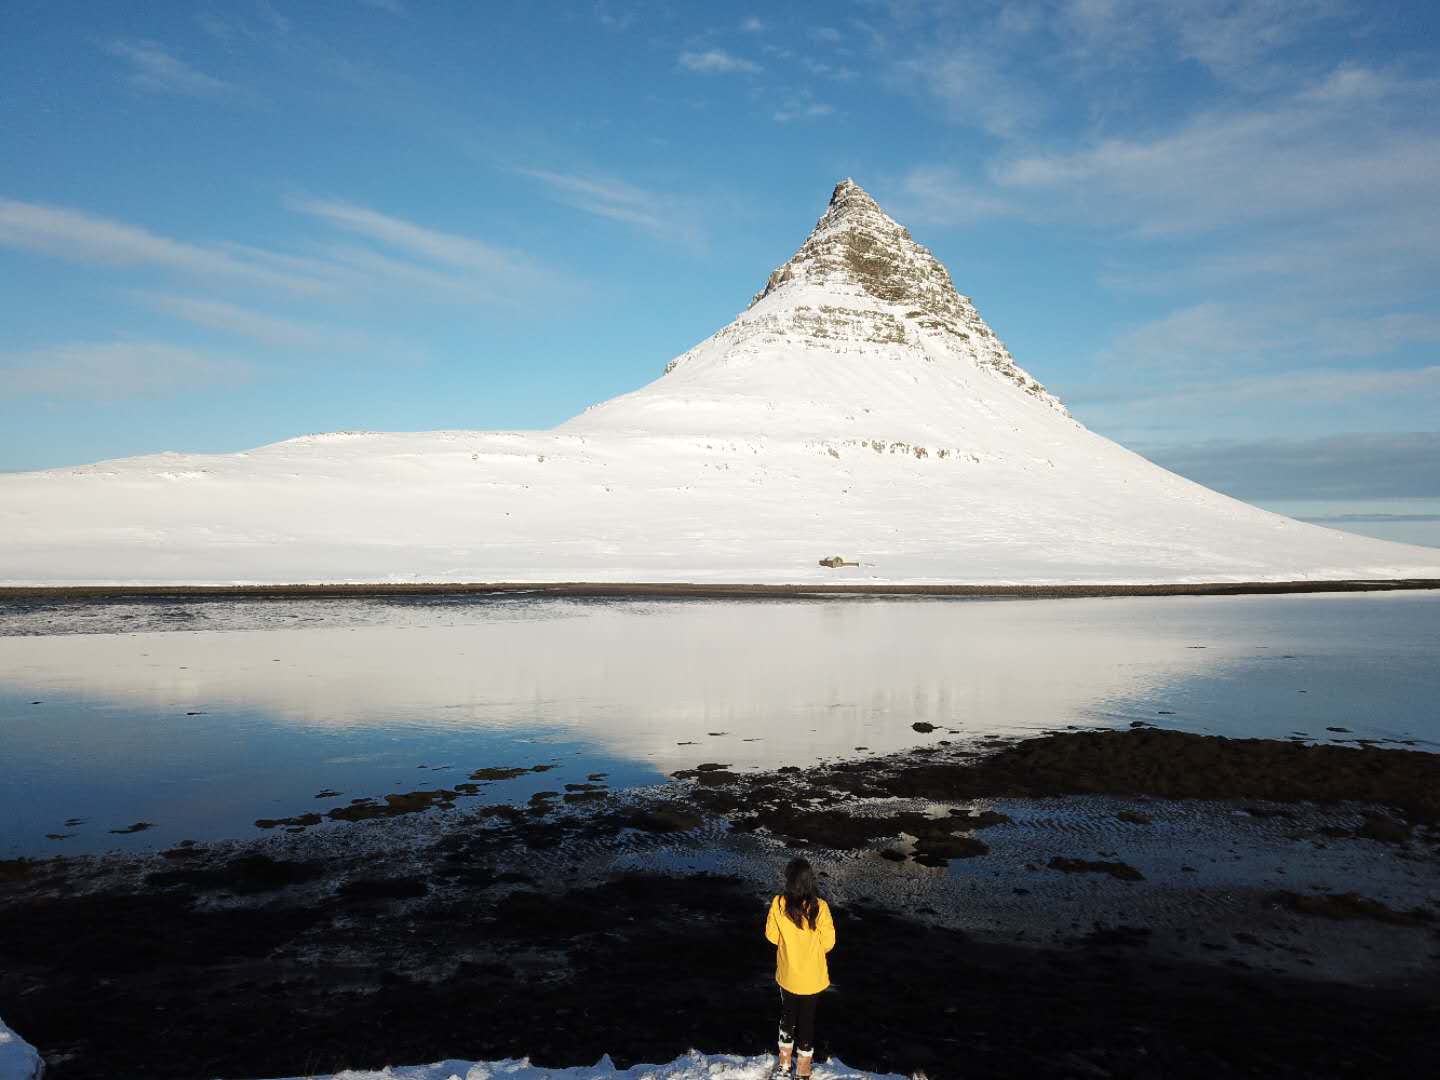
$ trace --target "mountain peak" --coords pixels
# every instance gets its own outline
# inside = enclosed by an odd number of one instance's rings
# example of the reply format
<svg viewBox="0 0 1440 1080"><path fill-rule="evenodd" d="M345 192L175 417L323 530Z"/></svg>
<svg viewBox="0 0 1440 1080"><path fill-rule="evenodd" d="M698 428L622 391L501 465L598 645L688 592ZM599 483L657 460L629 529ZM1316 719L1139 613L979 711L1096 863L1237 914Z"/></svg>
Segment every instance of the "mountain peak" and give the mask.
<svg viewBox="0 0 1440 1080"><path fill-rule="evenodd" d="M774 312L774 318L788 325L778 329L789 337L820 338L822 344L839 345L847 335L844 329L859 330L864 340L877 343L916 344L919 338L937 339L946 351L967 355L977 366L992 370L1064 413L1064 407L1025 371L1018 367L1001 341L985 323L967 297L958 293L945 266L852 179L844 178L834 188L825 213L792 258L771 273L763 289L752 298L749 308L757 327L774 320L762 318L760 309ZM828 318L816 319L817 310Z"/></svg>
<svg viewBox="0 0 1440 1080"><path fill-rule="evenodd" d="M878 203L852 179L847 177L838 182L833 190L829 204L830 210L842 213L855 209L879 211Z"/></svg>
<svg viewBox="0 0 1440 1080"><path fill-rule="evenodd" d="M752 299L752 305L791 281L831 285L847 292L856 288L877 299L893 302L921 301L924 293L934 293L936 301L955 291L947 271L929 251L914 242L908 230L889 217L865 190L848 177L835 185L826 211L799 250L771 274L764 289Z"/></svg>

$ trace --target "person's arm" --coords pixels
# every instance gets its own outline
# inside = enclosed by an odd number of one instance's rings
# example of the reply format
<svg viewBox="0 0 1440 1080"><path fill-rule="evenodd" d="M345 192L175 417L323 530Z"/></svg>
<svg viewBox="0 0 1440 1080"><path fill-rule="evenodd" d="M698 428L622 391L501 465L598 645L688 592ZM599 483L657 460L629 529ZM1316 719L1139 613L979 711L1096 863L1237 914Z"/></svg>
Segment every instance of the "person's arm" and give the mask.
<svg viewBox="0 0 1440 1080"><path fill-rule="evenodd" d="M834 947L836 940L835 928L828 903L821 902L817 923L817 928L824 951L828 953Z"/></svg>
<svg viewBox="0 0 1440 1080"><path fill-rule="evenodd" d="M778 945L780 941L780 930L777 920L777 902L772 898L769 908L765 929L765 936L770 943Z"/></svg>

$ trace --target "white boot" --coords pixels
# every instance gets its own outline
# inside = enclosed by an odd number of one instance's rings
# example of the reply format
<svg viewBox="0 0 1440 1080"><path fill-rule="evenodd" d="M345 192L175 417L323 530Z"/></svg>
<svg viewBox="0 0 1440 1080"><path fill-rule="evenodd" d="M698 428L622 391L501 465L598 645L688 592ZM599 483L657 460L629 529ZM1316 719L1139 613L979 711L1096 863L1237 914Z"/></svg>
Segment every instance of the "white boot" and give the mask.
<svg viewBox="0 0 1440 1080"><path fill-rule="evenodd" d="M779 1044L777 1060L772 1070L771 1076L776 1080L789 1076L791 1067L793 1045Z"/></svg>

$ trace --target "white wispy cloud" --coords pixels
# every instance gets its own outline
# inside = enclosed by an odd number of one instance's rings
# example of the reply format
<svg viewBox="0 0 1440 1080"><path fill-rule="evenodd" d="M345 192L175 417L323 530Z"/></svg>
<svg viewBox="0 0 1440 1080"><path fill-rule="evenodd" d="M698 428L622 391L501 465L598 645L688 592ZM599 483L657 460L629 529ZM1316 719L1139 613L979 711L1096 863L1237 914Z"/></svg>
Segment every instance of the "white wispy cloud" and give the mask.
<svg viewBox="0 0 1440 1080"><path fill-rule="evenodd" d="M228 45L240 39L251 39L255 36L253 30L243 22L234 18L223 16L211 10L195 13L194 20L203 32L218 41Z"/></svg>
<svg viewBox="0 0 1440 1080"><path fill-rule="evenodd" d="M232 4L227 6L223 12L212 9L198 12L194 15L194 21L205 34L227 46L260 42L277 44L290 36L291 21L264 0L255 3L244 5Z"/></svg>
<svg viewBox="0 0 1440 1080"><path fill-rule="evenodd" d="M237 100L248 95L241 87L196 69L154 41L116 39L105 44L105 51L127 63L129 71L126 81L134 88L148 93L165 94L202 98Z"/></svg>
<svg viewBox="0 0 1440 1080"><path fill-rule="evenodd" d="M495 246L465 235L443 231L343 200L292 199L289 208L389 250L385 251L351 245L329 245L323 248L324 259L349 279L372 287L393 281L483 301L510 304L572 288L563 276L542 266L523 253ZM417 257L431 264L414 262Z"/></svg>
<svg viewBox="0 0 1440 1080"><path fill-rule="evenodd" d="M1431 423L1440 404L1440 365L1433 361L1440 340L1440 316L1429 312L1386 310L1382 307L1343 309L1328 305L1260 294L1193 303L1119 334L1099 353L1088 385L1061 385L1062 394L1082 421L1128 443L1264 431L1277 435L1298 435L1360 424L1407 425Z"/></svg>
<svg viewBox="0 0 1440 1080"><path fill-rule="evenodd" d="M1342 0L1176 0L1162 4L1142 0L1061 0L1057 3L1003 9L996 28L1021 35L1048 32L1070 62L1107 67L1160 55L1201 64L1220 80L1253 87L1272 82L1278 74L1268 62L1273 55L1314 33L1324 32L1354 12L1355 4Z"/></svg>
<svg viewBox="0 0 1440 1080"><path fill-rule="evenodd" d="M832 105L814 100L809 94L800 94L791 97L771 114L776 123L786 124L801 120L816 119L832 115L836 111Z"/></svg>
<svg viewBox="0 0 1440 1080"><path fill-rule="evenodd" d="M218 285L229 282L340 302L361 296L410 289L413 300L427 302L442 299L513 304L575 290L577 284L521 253L464 236L424 226L343 200L297 199L290 207L316 221L369 242L372 246L338 245L306 237L302 252L275 251L236 243L197 245L161 235L140 227L71 209L0 199L0 247L19 248L92 266L149 267L174 274L203 276ZM240 316L214 306L206 315L215 323ZM189 315L199 317L203 310L191 305ZM284 328L272 324L270 332L285 335Z"/></svg>
<svg viewBox="0 0 1440 1080"><path fill-rule="evenodd" d="M1440 403L1440 364L1415 367L1290 366L1260 374L1236 375L1220 370L1131 383L1119 376L1088 386L1067 385L1060 379L1059 391L1074 415L1091 428L1135 448L1209 438L1253 439L1258 431L1274 437L1300 438L1326 431L1430 426Z"/></svg>
<svg viewBox="0 0 1440 1080"><path fill-rule="evenodd" d="M1253 81L1262 58L1297 41L1308 32L1346 14L1348 5L1340 0L1252 0L1248 3L1237 4L1219 0L1190 0L1186 3L1160 6L1162 12L1166 9L1182 55L1200 62L1224 78L1242 82Z"/></svg>
<svg viewBox="0 0 1440 1080"><path fill-rule="evenodd" d="M529 168L515 170L542 183L552 197L571 208L633 226L661 239L679 242L694 247L702 243L697 207L688 199L648 189L618 179Z"/></svg>
<svg viewBox="0 0 1440 1080"><path fill-rule="evenodd" d="M255 7L258 17L263 20L275 36L285 36L289 34L291 27L291 20L273 6L270 0L255 0Z"/></svg>
<svg viewBox="0 0 1440 1080"><path fill-rule="evenodd" d="M395 253L355 244L332 243L319 246L319 251L333 271L354 293L391 298L402 296L425 302L462 301L512 306L544 290L543 280L520 289L520 283L504 273L456 271L447 267L420 264Z"/></svg>
<svg viewBox="0 0 1440 1080"><path fill-rule="evenodd" d="M1299 368L1266 374L1196 380L1174 380L1161 384L1143 384L1132 389L1111 383L1097 392L1078 391L1066 395L1073 405L1125 406L1121 413L1108 413L1112 418L1144 412L1165 417L1172 425L1178 418L1198 413L1210 413L1221 407L1244 411L1245 423L1253 429L1253 421L1282 403L1293 413L1319 406L1354 405L1357 399L1373 398L1385 401L1404 401L1409 406L1440 397L1440 364L1414 368L1363 369L1333 368Z"/></svg>
<svg viewBox="0 0 1440 1080"><path fill-rule="evenodd" d="M681 52L677 58L677 65L692 72L708 74L747 73L758 73L763 69L755 62L734 55L723 49L716 48L701 52L691 51Z"/></svg>
<svg viewBox="0 0 1440 1080"><path fill-rule="evenodd" d="M993 178L1001 188L1063 196L1085 213L1136 224L1143 232L1160 233L1207 229L1267 217L1294 217L1317 212L1352 213L1356 208L1419 198L1433 202L1440 187L1440 127L1432 122L1396 123L1396 107L1419 102L1437 89L1431 80L1414 80L1351 68L1264 106L1215 109L1195 117L1174 130L1146 138L1107 138L1079 151L1020 155L996 167Z"/></svg>
<svg viewBox="0 0 1440 1080"><path fill-rule="evenodd" d="M765 24L759 17L753 16L749 16L742 19L740 26L741 32L752 33L757 33L762 32L765 28Z"/></svg>
<svg viewBox="0 0 1440 1080"><path fill-rule="evenodd" d="M617 13L606 0L594 0L594 8L595 16L599 22L609 30L622 32L628 30L636 21L639 15L632 7Z"/></svg>
<svg viewBox="0 0 1440 1080"><path fill-rule="evenodd" d="M130 266L150 265L181 271L241 280L303 294L328 292L332 285L314 276L276 269L213 247L192 244L165 237L136 226L71 209L0 199L0 245L22 248L87 264Z"/></svg>
<svg viewBox="0 0 1440 1080"><path fill-rule="evenodd" d="M186 391L236 383L250 377L251 369L242 361L168 343L126 342L85 342L57 345L22 352L0 353L0 392L13 395L110 400L141 396L169 396Z"/></svg>
<svg viewBox="0 0 1440 1080"><path fill-rule="evenodd" d="M1440 432L1409 432L1336 433L1319 437L1211 440L1189 443L1159 443L1139 448L1148 458L1191 479L1240 498L1273 499L1395 499L1440 497L1440 471L1434 464L1440 457ZM1424 519L1431 515L1385 515L1392 518Z"/></svg>
<svg viewBox="0 0 1440 1080"><path fill-rule="evenodd" d="M1286 310L1273 304L1206 301L1176 311L1119 335L1102 353L1102 359L1112 367L1134 372L1139 369L1168 373L1199 373L1274 366L1308 359L1326 362L1377 357L1407 346L1440 344L1440 315L1422 312L1349 313L1319 318L1306 306ZM1356 372L1356 387L1368 386L1371 372ZM1384 376L1377 385L1385 386L1406 376L1402 372Z"/></svg>
<svg viewBox="0 0 1440 1080"><path fill-rule="evenodd" d="M958 170L943 167L923 166L912 169L902 177L894 203L898 219L909 222L947 226L969 225L981 219L1022 213L1021 208L991 185L976 182L963 176Z"/></svg>
<svg viewBox="0 0 1440 1080"><path fill-rule="evenodd" d="M844 81L856 78L858 73L850 67L819 61L811 57L801 57L798 62L810 74L840 81Z"/></svg>
<svg viewBox="0 0 1440 1080"><path fill-rule="evenodd" d="M264 344L287 348L314 349L340 348L353 349L366 345L364 337L352 331L272 315L216 299L137 290L135 297L149 307L196 325L247 338Z"/></svg>
<svg viewBox="0 0 1440 1080"><path fill-rule="evenodd" d="M1365 7L1352 0L1098 0L1012 0L1004 4L969 5L963 12L954 4L918 3L891 6L891 33L851 20L859 38L869 43L877 69L887 73L890 84L940 104L951 121L1006 140L1030 139L1054 116L1066 115L1082 102L1099 124L1113 112L1131 118L1145 113L1147 105L1135 77L1160 66L1201 65L1220 85L1252 92L1283 88L1312 70L1298 48L1349 24L1362 33Z"/></svg>
<svg viewBox="0 0 1440 1080"><path fill-rule="evenodd" d="M1002 153L986 167L917 166L902 178L899 206L911 220L958 225L1005 214L1044 224L1103 225L1119 239L1102 278L1112 288L1162 295L1200 292L1253 313L1240 321L1266 331L1255 340L1269 340L1274 326L1309 326L1308 352L1330 356L1332 342L1318 333L1338 303L1358 312L1362 322L1377 309L1431 304L1434 293L1425 285L1440 272L1440 122L1430 107L1440 83L1428 77L1343 63L1282 93L1237 97L1143 136L1097 138L1078 148Z"/></svg>
<svg viewBox="0 0 1440 1080"><path fill-rule="evenodd" d="M1290 302L1306 298L1316 304L1403 303L1423 301L1440 260L1440 215L1428 212L1423 198L1418 205L1402 202L1393 206L1357 207L1352 214L1329 214L1321 227L1308 218L1272 226L1262 221L1222 242L1206 245L1202 237L1172 257L1147 245L1125 259L1114 258L1101 279L1111 289L1133 293L1213 294L1264 289L1271 295L1282 289Z"/></svg>
<svg viewBox="0 0 1440 1080"><path fill-rule="evenodd" d="M397 16L406 17L410 16L410 11L406 3L401 0L358 0L362 5Z"/></svg>
<svg viewBox="0 0 1440 1080"><path fill-rule="evenodd" d="M355 204L333 200L303 199L293 201L290 205L293 210L319 218L337 227L433 260L490 272L499 272L514 269L521 260L513 254L471 238L429 228Z"/></svg>
<svg viewBox="0 0 1440 1080"><path fill-rule="evenodd" d="M1002 54L978 45L957 44L945 47L928 46L890 66L889 82L898 89L915 91L939 102L950 119L966 126L976 127L993 136L1006 139L1015 138L1037 127L1049 111L1046 95L1037 87L1011 74Z"/></svg>

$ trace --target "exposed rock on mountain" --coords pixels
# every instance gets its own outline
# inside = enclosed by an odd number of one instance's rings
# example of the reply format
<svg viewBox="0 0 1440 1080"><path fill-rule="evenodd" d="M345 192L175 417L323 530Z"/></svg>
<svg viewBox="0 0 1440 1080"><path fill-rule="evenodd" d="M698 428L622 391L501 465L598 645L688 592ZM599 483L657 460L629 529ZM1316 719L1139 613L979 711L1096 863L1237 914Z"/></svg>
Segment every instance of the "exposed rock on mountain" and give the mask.
<svg viewBox="0 0 1440 1080"><path fill-rule="evenodd" d="M808 239L790 260L771 274L764 289L752 299L751 307L790 284L818 286L834 294L854 297L846 307L821 311L820 317L792 318L793 330L802 336L820 330L822 339L833 337L828 324L869 329L869 340L905 343L908 335L929 333L941 337L952 350L1002 374L1028 392L1038 394L1063 412L1061 404L1016 364L1006 348L980 316L968 297L958 294L945 267L903 227L884 213L870 195L848 178L836 185L827 210Z"/></svg>

